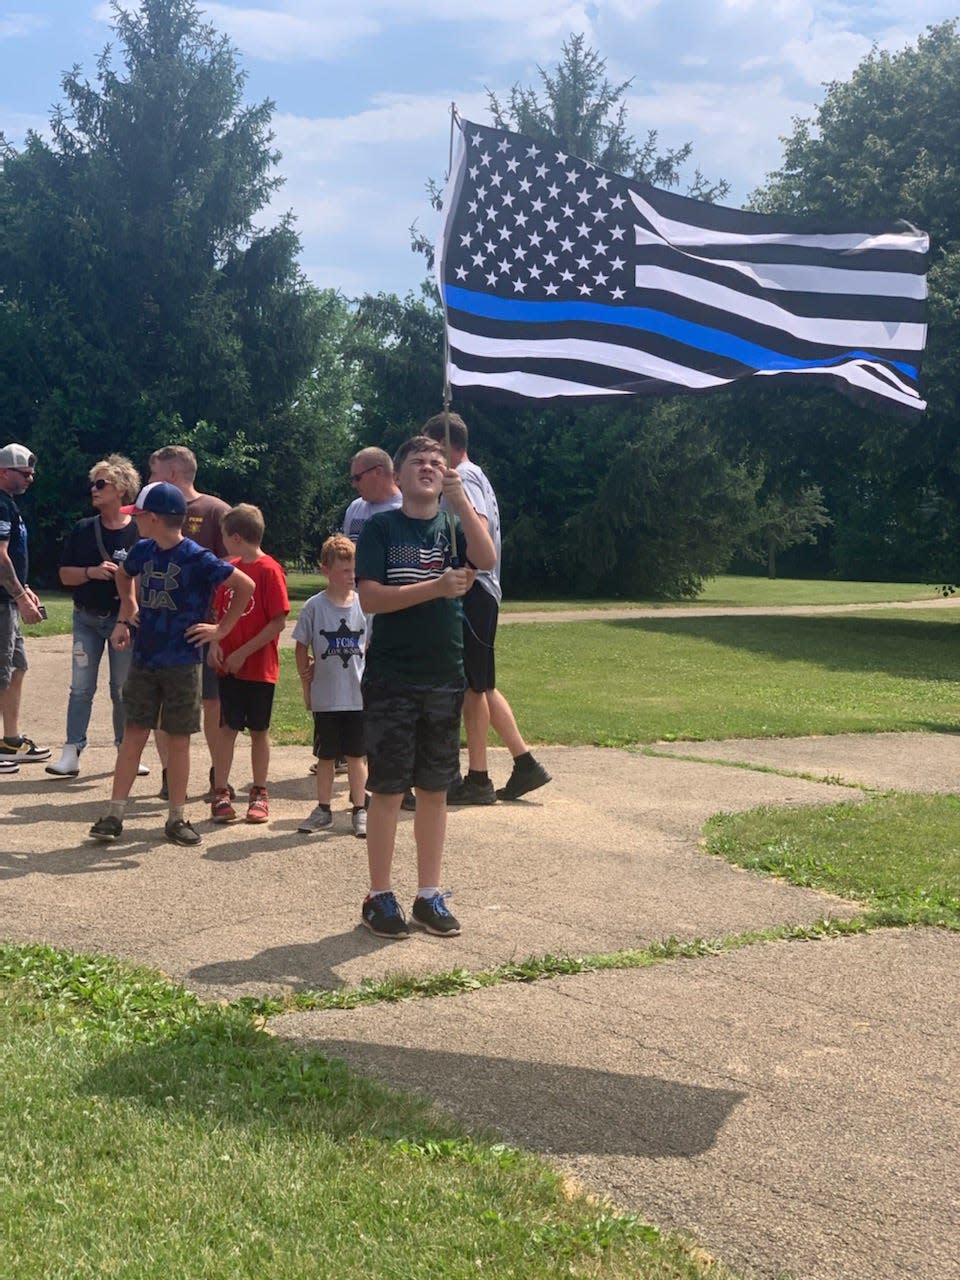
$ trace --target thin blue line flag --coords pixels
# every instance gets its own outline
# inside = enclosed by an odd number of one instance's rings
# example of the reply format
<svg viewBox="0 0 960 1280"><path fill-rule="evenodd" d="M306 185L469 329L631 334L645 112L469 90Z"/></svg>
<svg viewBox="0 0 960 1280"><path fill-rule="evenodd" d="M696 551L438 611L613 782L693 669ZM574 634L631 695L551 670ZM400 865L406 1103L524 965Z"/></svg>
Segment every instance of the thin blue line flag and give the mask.
<svg viewBox="0 0 960 1280"><path fill-rule="evenodd" d="M611 399L638 394L704 393L749 377L827 383L861 404L913 417L926 407L919 390L919 368L926 337L927 235L902 222L852 231L700 202L613 174L564 153L560 146L461 120L436 257L449 351L447 373L455 400Z"/></svg>

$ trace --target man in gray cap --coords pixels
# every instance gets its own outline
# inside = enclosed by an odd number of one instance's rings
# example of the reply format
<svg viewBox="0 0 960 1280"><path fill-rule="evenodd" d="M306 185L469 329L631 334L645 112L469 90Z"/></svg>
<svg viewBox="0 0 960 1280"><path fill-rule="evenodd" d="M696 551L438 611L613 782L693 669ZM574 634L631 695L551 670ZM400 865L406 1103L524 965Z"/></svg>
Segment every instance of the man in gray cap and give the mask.
<svg viewBox="0 0 960 1280"><path fill-rule="evenodd" d="M0 715L3 725L3 736L0 740L0 773L15 773L22 762L39 762L49 759L51 750L40 747L19 732L19 717L23 680L28 666L20 623L38 623L45 615L40 600L27 584L28 568L27 532L14 498L26 493L35 477L36 457L25 445L11 443L0 448Z"/></svg>

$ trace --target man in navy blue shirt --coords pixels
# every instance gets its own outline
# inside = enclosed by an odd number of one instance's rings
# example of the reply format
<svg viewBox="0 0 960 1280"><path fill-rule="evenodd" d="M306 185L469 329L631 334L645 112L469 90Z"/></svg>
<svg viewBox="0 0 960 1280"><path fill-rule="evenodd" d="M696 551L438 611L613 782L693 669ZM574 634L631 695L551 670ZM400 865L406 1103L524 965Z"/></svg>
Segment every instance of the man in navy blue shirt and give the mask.
<svg viewBox="0 0 960 1280"><path fill-rule="evenodd" d="M20 763L48 760L51 753L19 733L19 716L23 681L28 666L20 623L36 623L42 620L41 602L27 584L28 570L27 532L14 498L23 495L33 483L37 458L25 445L11 443L0 448L0 713L3 723L3 737L0 741L0 773L16 773Z"/></svg>

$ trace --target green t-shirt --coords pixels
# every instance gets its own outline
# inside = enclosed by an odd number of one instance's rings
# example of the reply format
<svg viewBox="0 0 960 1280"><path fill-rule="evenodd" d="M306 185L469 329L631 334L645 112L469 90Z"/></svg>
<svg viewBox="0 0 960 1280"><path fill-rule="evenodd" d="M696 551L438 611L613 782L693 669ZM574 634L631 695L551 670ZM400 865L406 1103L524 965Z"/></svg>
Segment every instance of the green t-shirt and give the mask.
<svg viewBox="0 0 960 1280"><path fill-rule="evenodd" d="M463 687L462 634L462 609L460 599L438 598L392 613L374 615L365 675L419 687ZM450 564L450 518L444 512L428 520L409 518L399 508L374 515L365 523L357 545L356 580L370 579L390 586L399 586L439 577ZM458 520L453 517L459 562L466 563L465 538Z"/></svg>

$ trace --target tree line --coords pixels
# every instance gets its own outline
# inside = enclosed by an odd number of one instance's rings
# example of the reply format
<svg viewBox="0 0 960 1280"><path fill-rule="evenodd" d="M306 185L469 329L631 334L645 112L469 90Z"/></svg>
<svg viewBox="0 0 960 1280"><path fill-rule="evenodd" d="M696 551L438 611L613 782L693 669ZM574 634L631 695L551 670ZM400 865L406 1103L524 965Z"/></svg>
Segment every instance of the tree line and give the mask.
<svg viewBox="0 0 960 1280"><path fill-rule="evenodd" d="M64 529L88 507L85 473L97 458L119 449L140 463L161 443L187 443L199 455L201 487L263 507L272 552L291 564L311 559L351 498L347 477L351 452L372 443L390 450L440 407L443 319L431 285L404 298L382 293L351 300L309 284L298 266L299 242L291 216L265 231L255 221L279 183L269 101L250 106L236 50L202 18L193 0L145 0L134 13L112 6L118 54L105 50L91 82L77 67L65 76L49 139L31 133L21 150L0 143L0 408L5 438L27 441L41 459L30 514L35 563L54 565ZM796 121L781 164L750 202L758 210L864 222L900 216L932 233L930 327L923 386L930 407L918 426L880 417L823 390L771 390L752 383L713 395L570 408L459 406L472 428L471 454L488 470L500 497L505 531L505 583L511 593L695 596L706 577L732 566L856 577L956 580L960 501L955 360L960 316L960 44L955 23L946 21L897 54L873 51L847 81L829 84L814 120ZM724 199L727 184L696 171L684 182L691 148L661 151L655 132L638 141L630 134L623 99L630 82L610 84L602 57L573 35L539 85L489 97L493 123L533 136L558 139L572 155L704 199ZM430 251L413 227L413 249Z"/></svg>

